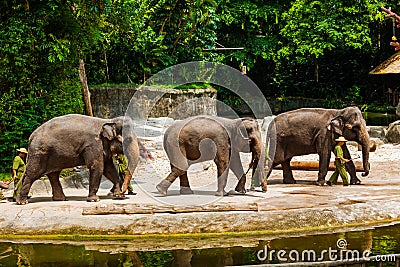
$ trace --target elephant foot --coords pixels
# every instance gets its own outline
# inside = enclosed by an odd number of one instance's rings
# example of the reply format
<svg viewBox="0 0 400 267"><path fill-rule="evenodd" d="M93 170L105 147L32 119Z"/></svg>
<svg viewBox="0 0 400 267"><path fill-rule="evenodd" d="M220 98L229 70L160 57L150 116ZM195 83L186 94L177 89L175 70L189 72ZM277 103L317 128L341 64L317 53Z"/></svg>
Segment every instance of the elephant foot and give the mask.
<svg viewBox="0 0 400 267"><path fill-rule="evenodd" d="M265 193L267 192L267 181L265 181L261 183L262 192Z"/></svg>
<svg viewBox="0 0 400 267"><path fill-rule="evenodd" d="M98 196L96 195L91 195L93 196L88 196L87 198L87 202L99 202L100 200Z"/></svg>
<svg viewBox="0 0 400 267"><path fill-rule="evenodd" d="M244 194L246 193L246 189L242 186L238 186L240 185L236 186L235 190L237 193Z"/></svg>
<svg viewBox="0 0 400 267"><path fill-rule="evenodd" d="M161 195L165 196L167 195L167 191L171 184L172 184L171 182L167 180L164 180L160 182L156 187L156 188Z"/></svg>
<svg viewBox="0 0 400 267"><path fill-rule="evenodd" d="M66 201L67 199L64 195L62 196L53 196L52 199L54 201Z"/></svg>
<svg viewBox="0 0 400 267"><path fill-rule="evenodd" d="M292 177L292 179L284 179L283 182L285 184L296 184L296 179L295 181Z"/></svg>
<svg viewBox="0 0 400 267"><path fill-rule="evenodd" d="M26 199L28 198L24 199L17 197L16 202L17 205L24 205L28 204L28 199Z"/></svg>
<svg viewBox="0 0 400 267"><path fill-rule="evenodd" d="M194 193L191 189L190 187L181 186L180 189L180 194L185 195L194 194Z"/></svg>
<svg viewBox="0 0 400 267"><path fill-rule="evenodd" d="M125 199L125 195L121 193L117 194L115 194L113 195L113 199Z"/></svg>
<svg viewBox="0 0 400 267"><path fill-rule="evenodd" d="M228 193L224 191L217 191L215 194L215 196L219 196L220 197L224 196L228 196Z"/></svg>
<svg viewBox="0 0 400 267"><path fill-rule="evenodd" d="M357 178L353 179L351 179L350 184L353 185L360 185L361 184L361 180L360 180Z"/></svg>
<svg viewBox="0 0 400 267"><path fill-rule="evenodd" d="M320 186L324 186L326 182L325 180L318 180L316 183L316 185Z"/></svg>

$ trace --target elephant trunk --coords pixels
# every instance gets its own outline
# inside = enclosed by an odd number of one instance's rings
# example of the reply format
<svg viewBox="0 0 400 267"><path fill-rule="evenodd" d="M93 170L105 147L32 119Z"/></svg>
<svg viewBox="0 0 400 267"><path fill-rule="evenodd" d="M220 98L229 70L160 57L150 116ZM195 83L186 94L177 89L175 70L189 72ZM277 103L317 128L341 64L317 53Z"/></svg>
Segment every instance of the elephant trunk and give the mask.
<svg viewBox="0 0 400 267"><path fill-rule="evenodd" d="M139 150L138 141L135 134L132 132L128 131L127 133L128 129L124 129L123 134L123 147L124 151L123 152L126 157L128 161L128 169L124 178L124 179L122 187L122 193L125 193L129 185L132 178L132 175L134 171L135 170L139 160Z"/></svg>
<svg viewBox="0 0 400 267"><path fill-rule="evenodd" d="M267 183L265 179L264 169L265 159L265 150L263 147L262 142L258 142L254 144L253 143L252 156L251 164L252 166L252 178L255 182L256 181L258 180L261 184L263 191L267 191Z"/></svg>
<svg viewBox="0 0 400 267"><path fill-rule="evenodd" d="M362 155L363 163L364 173L362 173L362 176L366 176L369 174L370 168L369 160L370 144L370 140L369 135L365 127L362 127L360 133L360 142L362 149Z"/></svg>

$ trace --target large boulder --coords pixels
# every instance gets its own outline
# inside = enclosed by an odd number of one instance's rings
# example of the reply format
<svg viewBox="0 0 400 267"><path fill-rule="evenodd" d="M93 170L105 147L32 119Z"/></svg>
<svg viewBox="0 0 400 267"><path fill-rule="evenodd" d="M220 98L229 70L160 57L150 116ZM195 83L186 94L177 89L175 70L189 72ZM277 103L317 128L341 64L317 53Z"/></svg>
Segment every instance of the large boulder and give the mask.
<svg viewBox="0 0 400 267"><path fill-rule="evenodd" d="M367 126L367 130L369 134L370 138L378 138L384 141L387 130L387 126Z"/></svg>
<svg viewBox="0 0 400 267"><path fill-rule="evenodd" d="M399 120L390 124L385 137L386 137L387 141L391 143L400 143L400 120Z"/></svg>

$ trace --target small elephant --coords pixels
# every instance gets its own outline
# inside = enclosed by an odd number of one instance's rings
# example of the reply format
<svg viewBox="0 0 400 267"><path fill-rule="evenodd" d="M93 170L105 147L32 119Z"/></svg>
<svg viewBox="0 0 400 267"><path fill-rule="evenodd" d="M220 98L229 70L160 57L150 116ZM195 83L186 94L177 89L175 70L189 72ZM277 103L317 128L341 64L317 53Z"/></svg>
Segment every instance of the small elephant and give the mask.
<svg viewBox="0 0 400 267"><path fill-rule="evenodd" d="M264 183L264 172L262 168L265 157L265 153L262 142L261 135L257 121L250 118L237 119L233 120L215 116L194 116L181 121L176 122L167 129L164 136L164 148L170 161L171 167L171 173L163 180L156 187L160 194L167 195L167 190L177 177L180 177L181 194L192 194L187 175L187 170L191 164L197 163L209 160L213 160L217 166L218 178L218 187L216 195L221 196L225 195L224 189L226 185L229 170L230 168L239 180L235 190L241 193L245 193L246 175L241 164L239 152L252 153L252 158L251 165L253 169L253 175L257 172L262 182L263 188L266 192L266 183Z"/></svg>
<svg viewBox="0 0 400 267"><path fill-rule="evenodd" d="M318 153L319 157L319 168L317 184L324 185L328 169L331 154L336 144L335 139L343 135L348 141L355 141L361 146L364 171L363 176L369 175L369 162L370 142L369 135L366 128L366 123L362 116L361 111L356 107L348 107L343 109L304 108L283 113L276 116L270 124L268 129L269 155L274 157L268 163L269 170L267 174L268 179L274 167L281 164L283 171L283 182L287 184L296 183L290 167L290 162L293 156L297 156L309 154ZM349 161L345 166L351 177L350 184L360 184L361 182L356 175L356 170L353 161ZM350 153L346 145L342 145L344 158L351 159Z"/></svg>
<svg viewBox="0 0 400 267"><path fill-rule="evenodd" d="M86 201L100 201L96 194L99 188L102 174L114 184L114 198L121 198L130 181L130 177L124 180L122 185L112 159L112 155L123 153L128 157L129 170L132 174L138 164L139 150L140 145L142 154L146 156L148 152L138 140L133 130L133 121L127 117L119 117L111 119L104 119L75 114L71 114L54 118L40 126L32 133L29 139L29 152L23 185L16 199L17 204L28 204L27 197L33 182L46 174L49 178L52 188L53 201L66 201L59 179L59 175L62 169L83 165L87 166L90 172L89 183L89 194Z"/></svg>

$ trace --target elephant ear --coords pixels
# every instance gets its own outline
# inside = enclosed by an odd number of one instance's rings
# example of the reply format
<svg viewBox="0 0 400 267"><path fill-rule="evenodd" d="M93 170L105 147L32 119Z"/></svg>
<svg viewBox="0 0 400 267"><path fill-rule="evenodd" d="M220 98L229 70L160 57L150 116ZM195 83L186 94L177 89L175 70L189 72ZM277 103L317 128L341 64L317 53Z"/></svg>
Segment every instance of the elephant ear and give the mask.
<svg viewBox="0 0 400 267"><path fill-rule="evenodd" d="M112 140L113 139L117 136L115 127L115 123L107 123L105 124L104 124L100 133L100 135L108 139L108 140Z"/></svg>
<svg viewBox="0 0 400 267"><path fill-rule="evenodd" d="M247 131L245 126L243 122L241 121L243 120L238 120L238 122L236 126L237 126L237 130L238 136L246 140L249 139Z"/></svg>
<svg viewBox="0 0 400 267"><path fill-rule="evenodd" d="M344 134L343 133L344 124L343 119L339 116L334 118L330 121L330 122L328 126L328 130L331 130L336 133L340 135Z"/></svg>

